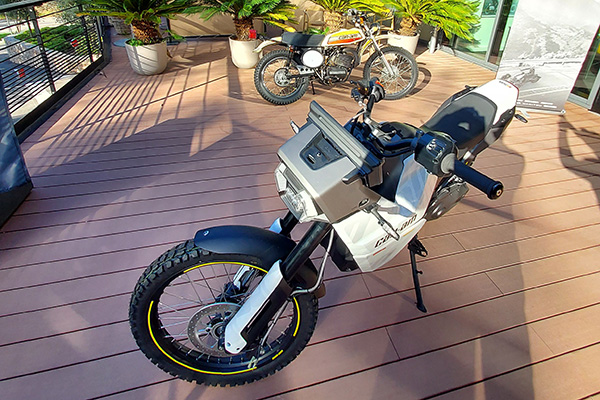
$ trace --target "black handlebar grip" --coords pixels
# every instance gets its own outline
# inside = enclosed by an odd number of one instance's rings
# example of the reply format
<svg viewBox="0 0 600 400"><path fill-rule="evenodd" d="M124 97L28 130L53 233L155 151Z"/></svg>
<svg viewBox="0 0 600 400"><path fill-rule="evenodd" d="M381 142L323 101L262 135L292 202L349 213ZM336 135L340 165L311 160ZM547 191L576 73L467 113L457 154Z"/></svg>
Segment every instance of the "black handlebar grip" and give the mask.
<svg viewBox="0 0 600 400"><path fill-rule="evenodd" d="M452 172L463 180L477 188L486 194L488 198L494 200L500 197L504 190L503 184L499 181L496 181L490 178L467 165L459 161L455 161Z"/></svg>

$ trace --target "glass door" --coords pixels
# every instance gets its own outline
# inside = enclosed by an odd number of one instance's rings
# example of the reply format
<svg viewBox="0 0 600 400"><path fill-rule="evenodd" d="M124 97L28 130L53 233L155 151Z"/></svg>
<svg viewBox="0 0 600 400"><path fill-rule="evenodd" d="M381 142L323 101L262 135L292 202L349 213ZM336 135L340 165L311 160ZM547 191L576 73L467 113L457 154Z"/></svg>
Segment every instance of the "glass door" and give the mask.
<svg viewBox="0 0 600 400"><path fill-rule="evenodd" d="M474 41L467 41L457 37L454 43L454 49L466 55L482 61L488 63L499 65L500 60L509 34L518 0L486 0L480 2L478 13L480 17L480 23L471 31L474 37Z"/></svg>
<svg viewBox="0 0 600 400"><path fill-rule="evenodd" d="M484 61L487 61L487 52L493 35L496 16L498 12L498 0L487 0L479 2L478 14L480 18L480 23L470 31L475 39L472 41L468 41L457 37L454 43L454 49Z"/></svg>
<svg viewBox="0 0 600 400"><path fill-rule="evenodd" d="M595 110L600 110L600 100L599 96L600 78L600 29L599 29L586 57L571 93L572 93L571 99L576 103Z"/></svg>
<svg viewBox="0 0 600 400"><path fill-rule="evenodd" d="M515 11L519 0L505 0L500 11L492 44L489 50L488 61L499 66L503 53L514 18Z"/></svg>
<svg viewBox="0 0 600 400"><path fill-rule="evenodd" d="M592 105L591 110L599 114L600 114L600 91L597 91L595 101Z"/></svg>

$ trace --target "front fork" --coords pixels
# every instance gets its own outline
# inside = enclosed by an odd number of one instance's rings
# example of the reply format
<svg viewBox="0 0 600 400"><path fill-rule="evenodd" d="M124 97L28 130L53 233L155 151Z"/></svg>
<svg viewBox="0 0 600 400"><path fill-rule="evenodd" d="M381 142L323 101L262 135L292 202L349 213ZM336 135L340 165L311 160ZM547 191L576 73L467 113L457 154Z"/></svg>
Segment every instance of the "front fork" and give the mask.
<svg viewBox="0 0 600 400"><path fill-rule="evenodd" d="M332 225L324 222L315 222L286 258L275 263L240 309L228 323L225 330L225 350L232 354L238 354L250 343L254 343L267 328L269 323L288 300L294 289L292 282L298 273L321 242L332 229ZM288 235L298 222L289 212L286 217L277 224L272 225L272 230L281 228L279 233ZM234 284L240 281L245 272L240 269L234 278Z"/></svg>
<svg viewBox="0 0 600 400"><path fill-rule="evenodd" d="M375 48L375 52L380 56L387 71L390 76L394 76L394 71L389 62L385 57L385 56L381 50L381 48L375 39L374 35L368 30L366 30L368 39L372 42Z"/></svg>

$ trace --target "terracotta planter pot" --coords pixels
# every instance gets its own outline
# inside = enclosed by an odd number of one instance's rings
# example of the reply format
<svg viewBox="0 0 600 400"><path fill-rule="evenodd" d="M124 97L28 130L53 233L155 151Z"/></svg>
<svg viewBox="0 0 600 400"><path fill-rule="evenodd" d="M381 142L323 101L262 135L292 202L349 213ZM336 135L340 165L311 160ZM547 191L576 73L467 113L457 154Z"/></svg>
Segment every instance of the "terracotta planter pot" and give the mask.
<svg viewBox="0 0 600 400"><path fill-rule="evenodd" d="M230 36L229 41L232 60L235 66L239 68L246 69L253 68L257 63L259 59L259 54L252 51L257 47L258 43L257 39L246 41L242 41L234 39Z"/></svg>
<svg viewBox="0 0 600 400"><path fill-rule="evenodd" d="M408 51L412 54L414 54L419 40L419 35L413 36L406 36L402 35L390 34L388 41L389 45L403 48Z"/></svg>
<svg viewBox="0 0 600 400"><path fill-rule="evenodd" d="M166 68L168 61L168 56L166 42L157 43L157 44L138 46L132 46L126 43L126 51L132 68L137 74L144 75L152 75L162 73Z"/></svg>

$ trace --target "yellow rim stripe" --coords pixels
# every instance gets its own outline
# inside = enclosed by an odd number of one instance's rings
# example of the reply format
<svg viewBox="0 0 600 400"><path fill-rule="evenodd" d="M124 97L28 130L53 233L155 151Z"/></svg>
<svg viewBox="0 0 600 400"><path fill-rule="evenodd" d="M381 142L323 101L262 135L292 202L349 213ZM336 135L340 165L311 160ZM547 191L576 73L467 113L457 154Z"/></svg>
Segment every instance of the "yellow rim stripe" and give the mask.
<svg viewBox="0 0 600 400"><path fill-rule="evenodd" d="M272 356L272 360L274 360L282 354L284 350L280 350L273 358Z"/></svg>
<svg viewBox="0 0 600 400"><path fill-rule="evenodd" d="M300 314L299 305L295 297L293 298L297 312L297 321L295 330L293 334L293 338L294 337L296 336L299 329L300 323Z"/></svg>
<svg viewBox="0 0 600 400"><path fill-rule="evenodd" d="M150 335L156 347L168 358L177 364L194 371L207 374L222 375L232 375L252 371L258 367L232 372L217 372L201 370L187 365L175 359L162 349L162 348L158 343L153 334L151 327L151 312L154 302L155 301L151 301L150 304L147 319L148 326ZM295 337L299 329L300 321L300 312L297 300L293 298L297 312L297 324L293 336ZM255 268L267 274L267 271L261 268L254 266L241 263L230 262L227 264L232 264L251 267L251 268ZM194 269L204 266L218 264L224 264L220 262L214 262L196 266L184 271L186 273ZM271 359L273 360L281 355L284 350L282 350Z"/></svg>

